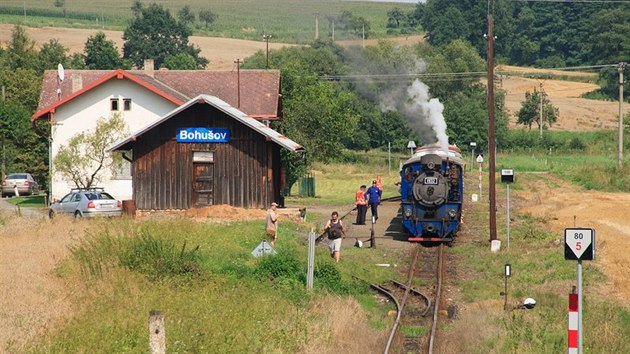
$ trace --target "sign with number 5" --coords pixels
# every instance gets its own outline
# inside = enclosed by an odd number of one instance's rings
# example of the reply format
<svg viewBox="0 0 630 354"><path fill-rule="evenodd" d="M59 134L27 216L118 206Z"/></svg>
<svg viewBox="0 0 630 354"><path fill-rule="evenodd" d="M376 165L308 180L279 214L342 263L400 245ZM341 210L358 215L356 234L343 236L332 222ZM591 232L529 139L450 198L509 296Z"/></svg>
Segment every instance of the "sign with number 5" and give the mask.
<svg viewBox="0 0 630 354"><path fill-rule="evenodd" d="M565 260L591 260L595 259L595 230L590 228L567 228L565 231Z"/></svg>

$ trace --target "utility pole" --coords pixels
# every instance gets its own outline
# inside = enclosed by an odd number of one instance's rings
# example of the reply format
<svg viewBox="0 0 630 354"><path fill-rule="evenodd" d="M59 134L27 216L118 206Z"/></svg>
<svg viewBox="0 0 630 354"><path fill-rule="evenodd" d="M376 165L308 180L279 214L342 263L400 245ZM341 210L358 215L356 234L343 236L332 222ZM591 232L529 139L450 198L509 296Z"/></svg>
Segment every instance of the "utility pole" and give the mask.
<svg viewBox="0 0 630 354"><path fill-rule="evenodd" d="M488 132L489 154L489 227L490 241L497 240L496 219L496 203L495 170L495 118L494 85L494 38L493 29L494 23L492 14L489 10L487 17L488 25L488 32L487 36L488 42L487 50L488 94L488 105L489 119Z"/></svg>
<svg viewBox="0 0 630 354"><path fill-rule="evenodd" d="M317 13L315 19L315 40L318 40L319 38L319 13Z"/></svg>
<svg viewBox="0 0 630 354"><path fill-rule="evenodd" d="M365 48L365 26L363 23L362 28L362 48Z"/></svg>
<svg viewBox="0 0 630 354"><path fill-rule="evenodd" d="M333 43L335 39L335 21L336 20L332 19L332 39Z"/></svg>
<svg viewBox="0 0 630 354"><path fill-rule="evenodd" d="M5 142L6 138L6 134L7 133L3 132L2 141L2 155L1 174L1 178L3 181L6 175L6 147ZM5 88L4 84L1 88L1 96L3 105L4 105L6 96L5 95Z"/></svg>
<svg viewBox="0 0 630 354"><path fill-rule="evenodd" d="M544 83L540 82L540 90L539 94L540 98L540 103L539 122L539 138L542 139L543 137L543 84Z"/></svg>
<svg viewBox="0 0 630 354"><path fill-rule="evenodd" d="M619 115L618 120L619 118L618 127L618 165L620 168L623 164L623 116L622 112L623 98L623 72L625 68L626 64L625 62L621 62L618 69L619 75Z"/></svg>
<svg viewBox="0 0 630 354"><path fill-rule="evenodd" d="M240 109L240 69L241 59L237 59L233 62L237 65L237 108Z"/></svg>
<svg viewBox="0 0 630 354"><path fill-rule="evenodd" d="M269 40L270 40L272 36L269 34L263 34L263 39L266 43L266 69L269 69Z"/></svg>

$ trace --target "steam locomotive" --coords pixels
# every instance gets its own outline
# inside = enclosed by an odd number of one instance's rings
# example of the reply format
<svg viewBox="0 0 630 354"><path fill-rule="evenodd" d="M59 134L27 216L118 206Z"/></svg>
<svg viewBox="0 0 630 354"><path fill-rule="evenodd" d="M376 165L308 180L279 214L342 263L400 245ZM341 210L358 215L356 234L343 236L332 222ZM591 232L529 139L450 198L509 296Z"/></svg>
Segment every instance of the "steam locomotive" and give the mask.
<svg viewBox="0 0 630 354"><path fill-rule="evenodd" d="M408 240L426 242L452 242L460 226L463 196L463 177L464 165L460 149L453 145L449 146L447 151L436 144L422 146L416 150L413 156L404 163L401 172L400 188L402 204L402 222L405 230L410 233Z"/></svg>

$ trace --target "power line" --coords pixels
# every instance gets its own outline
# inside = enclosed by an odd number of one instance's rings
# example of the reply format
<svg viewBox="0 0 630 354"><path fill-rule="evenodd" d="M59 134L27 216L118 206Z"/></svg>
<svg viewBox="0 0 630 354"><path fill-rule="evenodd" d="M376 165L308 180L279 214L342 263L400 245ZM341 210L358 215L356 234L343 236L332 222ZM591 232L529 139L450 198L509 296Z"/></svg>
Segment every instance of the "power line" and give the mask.
<svg viewBox="0 0 630 354"><path fill-rule="evenodd" d="M410 73L388 74L359 74L322 76L319 80L330 81L348 81L370 79L384 81L394 79L402 79L425 78L427 79L440 78L462 79L480 77L487 75L487 71L478 71L476 72L451 72L429 73ZM547 68L539 70L559 70L557 71L579 70L583 71L611 67L617 67L619 64L604 64L600 65L581 66L569 67ZM495 71L495 74L507 75L522 74L528 74L533 72L527 72L505 70L501 71ZM545 74L543 71L539 74Z"/></svg>

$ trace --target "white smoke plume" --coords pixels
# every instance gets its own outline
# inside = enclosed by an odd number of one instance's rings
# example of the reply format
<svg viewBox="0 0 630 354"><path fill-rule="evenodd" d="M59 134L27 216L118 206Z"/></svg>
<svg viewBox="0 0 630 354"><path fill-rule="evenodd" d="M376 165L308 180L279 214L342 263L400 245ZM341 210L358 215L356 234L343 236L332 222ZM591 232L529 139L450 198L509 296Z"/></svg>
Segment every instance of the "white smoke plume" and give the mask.
<svg viewBox="0 0 630 354"><path fill-rule="evenodd" d="M429 91L429 87L417 78L407 89L407 94L409 99L404 106L404 113L409 119L409 123L415 131L425 129L428 127L434 132L436 141L443 150L448 152L448 137L446 133L447 125L443 115L444 105L440 102L438 98L430 98Z"/></svg>
<svg viewBox="0 0 630 354"><path fill-rule="evenodd" d="M389 61L374 62L360 51L349 51L348 56L349 61L355 63L356 74L373 74L399 76L398 80L379 81L368 78L355 83L357 90L365 96L378 104L381 111L396 111L402 113L406 118L409 125L420 139L420 144L429 144L438 143L443 150L448 151L448 137L446 133L447 127L443 114L444 106L437 98L431 98L429 87L418 79L414 80L411 84L404 78L408 75L415 75L426 72L427 64L421 59L410 57L407 49L400 47L394 47L391 51L392 56Z"/></svg>
<svg viewBox="0 0 630 354"><path fill-rule="evenodd" d="M397 111L403 113L407 119L409 125L420 138L423 144L429 144L438 143L441 149L448 152L448 137L446 133L447 127L443 114L444 106L437 98L431 98L429 91L429 87L418 79L415 79L411 85L401 84L379 97L379 106L382 111Z"/></svg>

